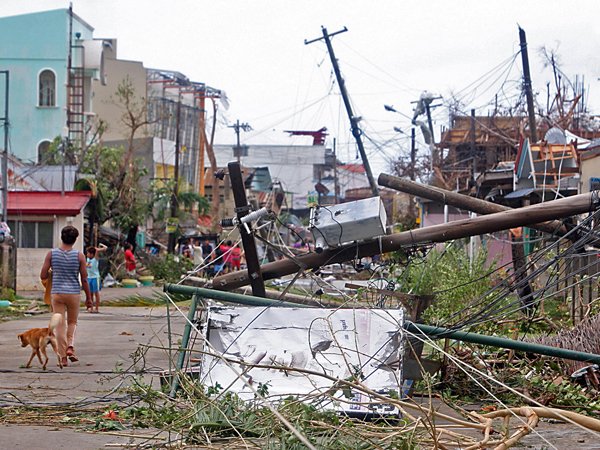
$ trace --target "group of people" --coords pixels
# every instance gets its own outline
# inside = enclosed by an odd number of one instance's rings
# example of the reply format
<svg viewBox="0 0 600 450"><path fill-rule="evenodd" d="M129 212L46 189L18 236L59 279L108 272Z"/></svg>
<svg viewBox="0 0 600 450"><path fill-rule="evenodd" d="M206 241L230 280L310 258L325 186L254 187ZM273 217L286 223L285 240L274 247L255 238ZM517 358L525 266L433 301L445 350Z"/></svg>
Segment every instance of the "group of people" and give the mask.
<svg viewBox="0 0 600 450"><path fill-rule="evenodd" d="M209 276L226 273L233 271L241 270L243 258L243 253L241 247L230 240L222 242L214 248L209 239L205 239L202 245L198 245L197 240L193 238L190 240L185 240L181 243L179 252L182 257L188 258L193 260L196 267L202 267L202 273Z"/></svg>
<svg viewBox="0 0 600 450"><path fill-rule="evenodd" d="M240 270L242 262L242 251L238 244L233 245L232 241L228 240L229 241L223 242L215 249L213 258L214 264L214 274L216 275Z"/></svg>
<svg viewBox="0 0 600 450"><path fill-rule="evenodd" d="M61 244L47 253L40 272L40 277L44 285L50 286L51 307L53 312L61 314L64 318L56 328L58 351L63 366L67 366L68 361L78 361L74 343L80 307L80 291L84 290L86 310L91 313L98 313L100 304L101 277L99 267L99 255L108 249L105 245L87 247L85 255L74 247L80 232L74 226L66 226L61 231ZM243 250L231 241L221 242L215 249L207 238L202 245L198 246L195 241L187 242L181 247L181 255L194 259L198 267L203 266L205 274L214 275L242 269ZM131 243L124 243L125 266L128 276L135 277L136 262Z"/></svg>
<svg viewBox="0 0 600 450"><path fill-rule="evenodd" d="M60 246L49 251L44 260L40 273L40 277L44 286L50 286L52 312L62 314L63 319L57 327L56 332L58 352L63 366L67 366L68 361L74 362L78 361L75 351L74 343L80 307L80 293L82 289L85 294L85 303L87 311L91 313L98 313L100 304L101 277L99 267L99 254L107 250L106 246L102 244L98 247L91 246L87 248L85 255L74 247L80 232L74 226L66 226L61 231L61 242ZM136 264L132 245L126 242L124 254L126 269L130 277L135 274Z"/></svg>

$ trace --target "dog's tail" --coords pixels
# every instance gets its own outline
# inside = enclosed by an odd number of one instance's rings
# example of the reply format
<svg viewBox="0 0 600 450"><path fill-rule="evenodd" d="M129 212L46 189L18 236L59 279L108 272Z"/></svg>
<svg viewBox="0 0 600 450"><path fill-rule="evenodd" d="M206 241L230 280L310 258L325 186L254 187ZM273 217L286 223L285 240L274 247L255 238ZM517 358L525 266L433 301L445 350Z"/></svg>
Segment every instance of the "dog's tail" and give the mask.
<svg viewBox="0 0 600 450"><path fill-rule="evenodd" d="M55 330L57 326L61 324L63 320L63 315L58 313L57 313L52 314L52 315L48 326L50 334L54 334L54 330Z"/></svg>

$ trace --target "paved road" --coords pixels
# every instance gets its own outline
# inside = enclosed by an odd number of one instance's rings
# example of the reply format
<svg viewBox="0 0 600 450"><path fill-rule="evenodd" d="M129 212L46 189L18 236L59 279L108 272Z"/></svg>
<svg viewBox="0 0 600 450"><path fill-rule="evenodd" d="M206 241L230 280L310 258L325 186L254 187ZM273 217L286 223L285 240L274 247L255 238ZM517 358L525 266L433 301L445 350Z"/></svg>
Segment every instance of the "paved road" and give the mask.
<svg viewBox="0 0 600 450"><path fill-rule="evenodd" d="M96 400L95 406L111 400L117 400L124 394L114 391L118 386L126 385L131 378L131 356L142 345L164 347L159 349L149 348L145 356L143 376L146 382L157 388L160 382L158 373L169 367L168 351L162 349L168 345L166 310L163 306L157 308L139 307L101 307L100 315L81 312L76 337L76 350L81 360L62 370L56 366L53 352L47 347L51 359L45 372L36 359L30 369L19 368L28 360L30 348L21 348L16 338L17 334L30 328L47 326L50 313L0 323L0 404L4 407L17 406L20 402L29 405L49 405L76 404L83 406ZM127 443L130 439L99 433L90 433L77 429L47 427L40 423L33 426L0 424L0 448L53 449L57 448L86 449L102 448L109 443ZM102 290L104 298L116 299L137 294L149 297L161 292L161 288L144 288L135 289L115 288ZM184 319L176 317L172 320L173 342L175 346L183 330ZM18 293L24 297L39 298L39 293ZM147 431L127 430L139 434L147 434Z"/></svg>
<svg viewBox="0 0 600 450"><path fill-rule="evenodd" d="M22 402L28 405L84 404L93 400L117 400L121 394L113 391L122 381L126 384L128 380L127 376L116 376L116 370L127 370L131 362L130 355L136 351L140 345L167 347L167 324L165 307L101 307L101 314L81 313L75 346L82 361L62 370L50 363L47 371L43 372L36 361L31 369L19 368L28 360L29 350L20 347L15 335L29 328L46 326L50 313L23 319L0 323L0 406L5 407L14 406ZM87 432L81 427L66 427L47 426L43 423L24 425L6 424L0 415L0 449L16 448L29 449L101 449L110 444L137 444L140 440L102 433ZM554 448L600 449L600 441L596 436L567 424L551 424L543 421L537 429ZM167 351L160 349L149 349L146 355L145 380L156 388L159 384L158 372L169 367ZM162 288L142 287L133 289L125 288L109 288L102 291L103 299L117 300L137 295L150 298L162 293ZM552 448L538 435L533 434L524 439L515 448L541 449ZM180 337L184 323L184 318L174 317L172 324L174 344ZM18 292L22 297L40 298L41 292ZM149 430L126 430L133 435L149 435Z"/></svg>

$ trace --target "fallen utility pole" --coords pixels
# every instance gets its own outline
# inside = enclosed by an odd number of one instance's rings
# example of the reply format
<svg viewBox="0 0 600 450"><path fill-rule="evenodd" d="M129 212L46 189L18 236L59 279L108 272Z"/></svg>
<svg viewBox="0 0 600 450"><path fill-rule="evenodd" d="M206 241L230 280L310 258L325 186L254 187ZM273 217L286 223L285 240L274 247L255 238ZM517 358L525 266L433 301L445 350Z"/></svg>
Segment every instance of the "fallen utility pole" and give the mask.
<svg viewBox="0 0 600 450"><path fill-rule="evenodd" d="M296 257L294 261L288 259L271 263L261 266L263 280L267 280L294 273L301 269L314 269L325 265L343 262L399 250L405 247L441 242L504 230L520 226L527 226L552 219L563 218L594 211L599 204L596 191L590 193L582 194L512 210L503 211L485 216L456 221L446 224L437 225L384 236L368 241L325 250L321 253L312 253L302 256ZM230 290L249 284L250 280L247 273L238 271L213 278L213 289Z"/></svg>
<svg viewBox="0 0 600 450"><path fill-rule="evenodd" d="M186 295L216 300L227 303L234 303L249 306L260 306L269 307L273 306L282 307L308 307L308 305L293 303L282 301L274 300L262 297L246 295L237 293L217 291L205 288L176 284L166 283L163 288L163 292Z"/></svg>
<svg viewBox="0 0 600 450"><path fill-rule="evenodd" d="M473 197L446 190L438 187L426 185L386 174L380 174L378 181L379 185L424 198L429 200L474 212L478 214L487 215L504 211L509 211L514 209L506 206L497 204ZM531 225L529 227L552 234L557 234L561 235L566 234L567 230L563 223L557 220L553 220L545 222Z"/></svg>
<svg viewBox="0 0 600 450"><path fill-rule="evenodd" d="M344 81L332 46L330 38L336 35L347 31L348 28L329 34L326 28L322 26L322 31L323 37L311 40L304 40L305 45L318 41L322 39L325 41L331 61L338 83L344 104L350 121L352 133L356 141L357 145L369 183L371 189L374 196L379 195L377 184L375 182L362 140L361 136L362 132L358 125L360 118L355 116L352 109Z"/></svg>

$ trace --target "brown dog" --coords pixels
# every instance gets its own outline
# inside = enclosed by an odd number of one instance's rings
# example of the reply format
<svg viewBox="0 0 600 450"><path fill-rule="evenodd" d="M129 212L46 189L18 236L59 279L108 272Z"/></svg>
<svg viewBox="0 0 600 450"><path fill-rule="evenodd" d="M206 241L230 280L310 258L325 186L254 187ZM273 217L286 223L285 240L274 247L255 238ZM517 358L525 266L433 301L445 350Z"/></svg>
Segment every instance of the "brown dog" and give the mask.
<svg viewBox="0 0 600 450"><path fill-rule="evenodd" d="M54 331L64 318L61 314L56 313L51 316L48 328L34 328L18 335L22 347L27 347L29 344L32 348L32 353L25 367L29 368L33 359L36 355L43 366L43 370L45 370L49 359L46 353L46 348L49 343L51 345L58 358L58 364L61 369L63 368L61 358L58 354L56 337ZM40 353L45 357L45 362L43 362Z"/></svg>

